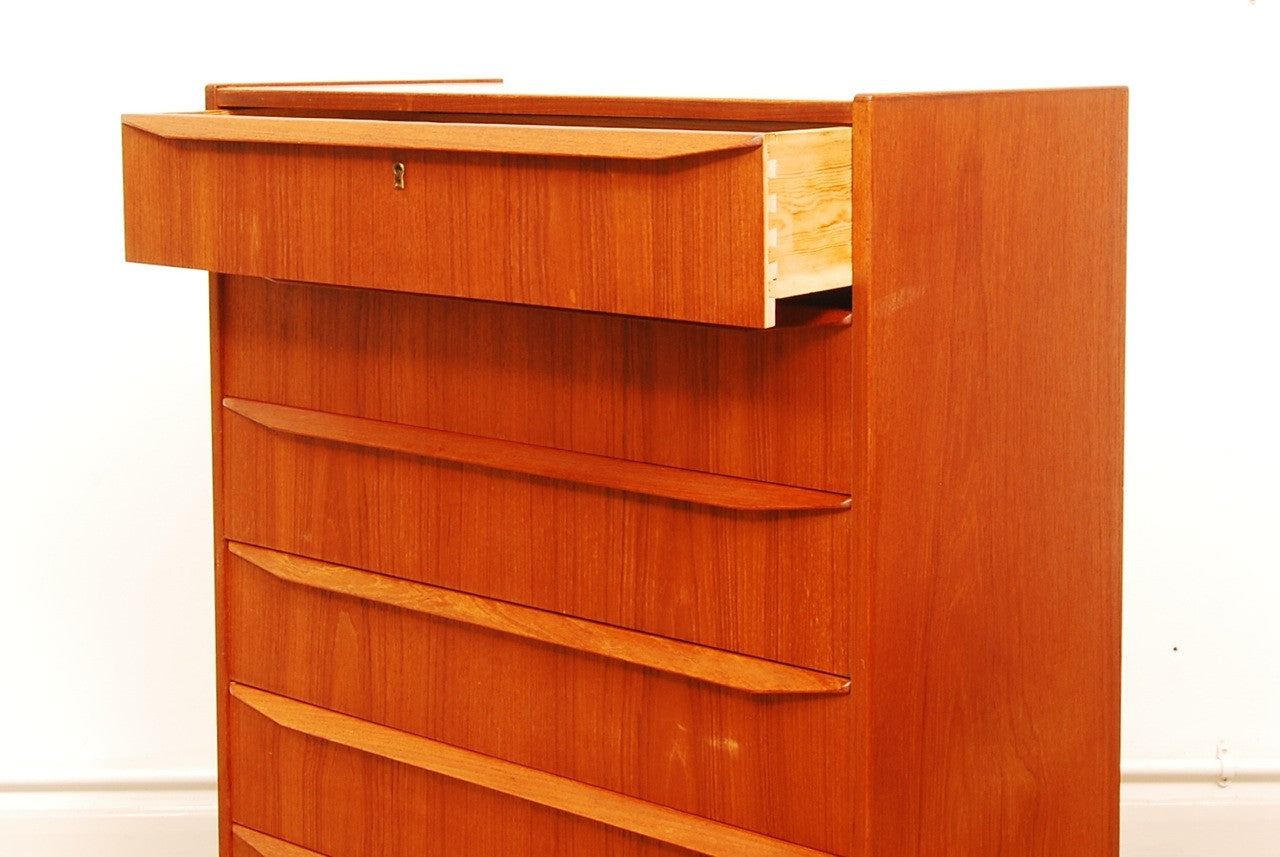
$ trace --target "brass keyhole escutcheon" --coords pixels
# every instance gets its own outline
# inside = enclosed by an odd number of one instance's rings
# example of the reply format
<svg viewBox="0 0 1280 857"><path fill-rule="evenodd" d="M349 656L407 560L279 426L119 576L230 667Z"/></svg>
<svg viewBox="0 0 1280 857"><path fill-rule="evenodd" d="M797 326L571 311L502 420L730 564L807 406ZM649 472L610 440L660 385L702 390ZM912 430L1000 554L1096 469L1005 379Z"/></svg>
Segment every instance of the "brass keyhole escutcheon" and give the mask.
<svg viewBox="0 0 1280 857"><path fill-rule="evenodd" d="M394 189L403 190L405 186L404 182L405 168L404 162L395 162L393 165L393 171Z"/></svg>

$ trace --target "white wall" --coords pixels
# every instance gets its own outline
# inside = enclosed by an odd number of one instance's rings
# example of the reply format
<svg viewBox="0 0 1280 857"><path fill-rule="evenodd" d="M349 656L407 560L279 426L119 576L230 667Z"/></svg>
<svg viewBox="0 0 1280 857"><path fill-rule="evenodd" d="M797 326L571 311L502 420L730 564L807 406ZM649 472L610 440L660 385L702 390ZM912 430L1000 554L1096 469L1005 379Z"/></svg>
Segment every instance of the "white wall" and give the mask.
<svg viewBox="0 0 1280 857"><path fill-rule="evenodd" d="M146 789L208 786L214 758L205 288L201 274L122 263L118 113L201 108L205 82L497 74L522 87L613 92L841 98L860 92L1123 83L1132 87L1124 733L1127 769L1155 781L1126 784L1126 855L1261 854L1280 840L1276 821L1266 830L1280 764L1280 567L1273 548L1280 521L1277 406L1280 302L1280 147L1275 130L1280 69L1280 11L1276 1L1137 2L1078 0L1049 7L1025 2L826 2L699 4L662 0L628 7L602 3L276 3L235 0L205 4L129 1L80 7L26 4L6 11L0 43L5 85L0 227L6 288L0 310L0 556L0 854L93 853L30 831L49 817L48 801L113 818L191 820L209 836L209 808L167 814ZM1207 776L1219 741L1250 780L1212 787ZM1222 846L1226 811L1240 821L1232 834L1260 844ZM1179 802L1210 814L1191 825Z"/></svg>

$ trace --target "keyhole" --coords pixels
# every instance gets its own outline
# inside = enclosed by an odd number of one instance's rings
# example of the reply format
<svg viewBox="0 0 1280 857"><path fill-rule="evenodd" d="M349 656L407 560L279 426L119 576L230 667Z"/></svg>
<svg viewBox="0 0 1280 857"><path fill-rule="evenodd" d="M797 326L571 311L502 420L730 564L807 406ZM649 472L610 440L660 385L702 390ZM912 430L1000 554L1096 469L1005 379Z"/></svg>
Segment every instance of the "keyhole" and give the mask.
<svg viewBox="0 0 1280 857"><path fill-rule="evenodd" d="M404 189L405 185L404 183L405 165L401 162L397 162L393 164L394 189Z"/></svg>

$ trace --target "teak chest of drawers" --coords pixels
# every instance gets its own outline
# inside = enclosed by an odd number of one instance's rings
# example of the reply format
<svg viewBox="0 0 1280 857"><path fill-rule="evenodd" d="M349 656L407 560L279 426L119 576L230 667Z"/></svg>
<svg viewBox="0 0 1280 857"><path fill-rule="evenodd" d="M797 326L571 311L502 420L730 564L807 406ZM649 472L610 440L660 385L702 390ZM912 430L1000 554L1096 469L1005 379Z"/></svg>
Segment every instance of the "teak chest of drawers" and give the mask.
<svg viewBox="0 0 1280 857"><path fill-rule="evenodd" d="M209 269L211 273L222 854L238 857L418 857L422 855L768 855L1097 857L1117 853L1124 282L1127 96L1122 89L858 97L846 103L516 96L490 84L213 85L204 113L124 117L126 256L135 261Z"/></svg>

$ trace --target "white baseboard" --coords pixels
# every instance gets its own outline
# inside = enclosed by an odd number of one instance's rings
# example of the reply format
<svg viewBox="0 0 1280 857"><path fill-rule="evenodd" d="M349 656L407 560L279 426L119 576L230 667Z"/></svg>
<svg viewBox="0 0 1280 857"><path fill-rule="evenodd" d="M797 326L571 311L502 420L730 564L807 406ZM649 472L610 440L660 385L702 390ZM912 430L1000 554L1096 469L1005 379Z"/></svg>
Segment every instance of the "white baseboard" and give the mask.
<svg viewBox="0 0 1280 857"><path fill-rule="evenodd" d="M1197 781L1185 779L1160 780L1150 779L1124 781L1121 791L1121 857L1280 857L1280 780L1233 780L1224 787L1207 777Z"/></svg>
<svg viewBox="0 0 1280 857"><path fill-rule="evenodd" d="M217 857L216 792L211 788L186 788L198 783L147 776L81 779L64 788L53 782L34 783L30 790L0 789L0 854L4 857ZM1280 781L1230 783L1225 789L1207 779L1192 783L1186 780L1160 781L1148 779L1123 783L1121 802L1121 857L1280 857Z"/></svg>
<svg viewBox="0 0 1280 857"><path fill-rule="evenodd" d="M208 788L193 790L136 790L103 781L104 788L77 791L54 788L52 782L30 791L0 790L0 854L4 857L218 857L216 791Z"/></svg>

